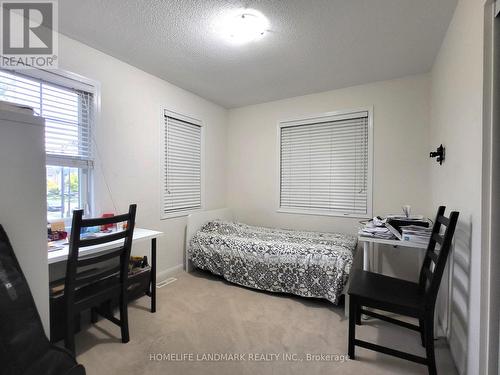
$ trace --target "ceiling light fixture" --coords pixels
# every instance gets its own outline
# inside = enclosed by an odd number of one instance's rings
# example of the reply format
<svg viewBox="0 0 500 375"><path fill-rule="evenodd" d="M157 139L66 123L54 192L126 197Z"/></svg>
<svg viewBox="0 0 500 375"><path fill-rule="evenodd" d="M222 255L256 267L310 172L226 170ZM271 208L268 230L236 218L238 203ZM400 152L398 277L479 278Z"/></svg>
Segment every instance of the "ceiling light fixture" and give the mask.
<svg viewBox="0 0 500 375"><path fill-rule="evenodd" d="M269 22L263 14L253 9L242 9L227 15L220 20L219 27L219 31L229 42L236 44L244 44L264 37L269 28Z"/></svg>

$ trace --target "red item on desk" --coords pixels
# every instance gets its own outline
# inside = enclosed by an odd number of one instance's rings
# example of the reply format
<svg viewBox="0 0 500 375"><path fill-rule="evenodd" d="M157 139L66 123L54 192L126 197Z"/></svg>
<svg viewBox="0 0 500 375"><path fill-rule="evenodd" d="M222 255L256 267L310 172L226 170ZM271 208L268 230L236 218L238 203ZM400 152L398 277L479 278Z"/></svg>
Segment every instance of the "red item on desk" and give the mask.
<svg viewBox="0 0 500 375"><path fill-rule="evenodd" d="M115 224L106 224L101 226L101 231L106 231L115 229ZM104 213L102 216L102 218L107 218L112 217L115 215L112 213Z"/></svg>
<svg viewBox="0 0 500 375"><path fill-rule="evenodd" d="M56 241L63 240L67 238L68 234L66 231L51 231L48 235L48 239L51 241Z"/></svg>

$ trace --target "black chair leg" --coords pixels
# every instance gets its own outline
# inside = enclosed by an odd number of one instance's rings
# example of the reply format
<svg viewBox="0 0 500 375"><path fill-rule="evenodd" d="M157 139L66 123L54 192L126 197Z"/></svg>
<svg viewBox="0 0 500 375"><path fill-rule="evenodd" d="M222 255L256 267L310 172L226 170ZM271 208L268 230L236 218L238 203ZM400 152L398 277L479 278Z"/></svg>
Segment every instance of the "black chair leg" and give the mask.
<svg viewBox="0 0 500 375"><path fill-rule="evenodd" d="M348 345L348 355L351 360L355 360L355 346L354 342L355 338L355 330L356 322L358 314L358 307L356 301L357 300L350 295L349 302L349 312L350 310L349 318L349 322Z"/></svg>
<svg viewBox="0 0 500 375"><path fill-rule="evenodd" d="M426 345L425 340L425 320L423 319L419 319L419 323L421 339L421 343L424 348L425 348Z"/></svg>
<svg viewBox="0 0 500 375"><path fill-rule="evenodd" d="M97 323L98 319L97 308L93 307L92 309L91 307L91 323L93 324Z"/></svg>
<svg viewBox="0 0 500 375"><path fill-rule="evenodd" d="M356 323L357 325L361 325L361 305L358 304L356 310L355 314L356 318Z"/></svg>
<svg viewBox="0 0 500 375"><path fill-rule="evenodd" d="M435 363L434 340L434 329L433 314L426 319L426 321L424 325L425 329L425 345L429 375L437 375L436 363Z"/></svg>
<svg viewBox="0 0 500 375"><path fill-rule="evenodd" d="M75 346L74 333L75 325L74 320L74 316L73 314L69 314L66 318L66 326L64 344L67 350L68 349L71 353L75 354Z"/></svg>
<svg viewBox="0 0 500 375"><path fill-rule="evenodd" d="M125 343L129 342L129 332L128 319L127 300L124 296L123 293L120 297L120 314L121 330L122 342Z"/></svg>

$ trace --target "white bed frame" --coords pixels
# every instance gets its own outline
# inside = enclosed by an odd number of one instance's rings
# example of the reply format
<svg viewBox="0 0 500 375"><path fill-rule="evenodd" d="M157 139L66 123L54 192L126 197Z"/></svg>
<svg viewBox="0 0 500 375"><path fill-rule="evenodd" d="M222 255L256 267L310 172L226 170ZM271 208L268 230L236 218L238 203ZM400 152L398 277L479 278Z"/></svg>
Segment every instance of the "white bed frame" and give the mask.
<svg viewBox="0 0 500 375"><path fill-rule="evenodd" d="M187 218L187 222L185 244L185 272L192 272L193 266L191 262L188 258L188 250L189 244L192 238L201 227L209 221L218 219L228 221L234 221L235 217L231 209L226 208L211 210L194 213L190 214Z"/></svg>

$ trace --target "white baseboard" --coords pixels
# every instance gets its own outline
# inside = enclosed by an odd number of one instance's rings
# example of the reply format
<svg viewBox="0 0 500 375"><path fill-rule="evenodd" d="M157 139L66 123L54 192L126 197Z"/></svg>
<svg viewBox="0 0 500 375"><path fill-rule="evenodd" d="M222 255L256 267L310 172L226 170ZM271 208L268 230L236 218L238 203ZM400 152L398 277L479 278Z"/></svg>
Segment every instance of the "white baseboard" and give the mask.
<svg viewBox="0 0 500 375"><path fill-rule="evenodd" d="M180 264L173 267L169 268L165 270L157 271L157 278L156 276L157 282L158 282L162 281L177 274L179 272L183 270L183 264Z"/></svg>

